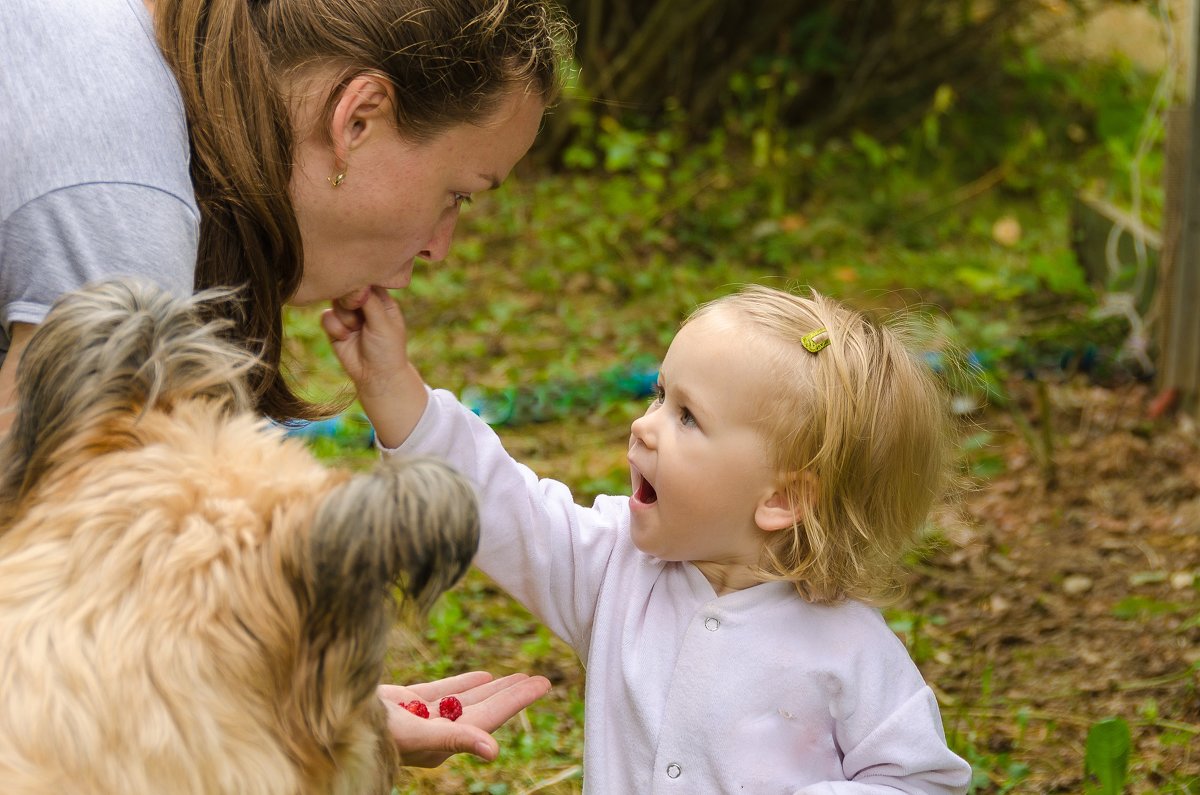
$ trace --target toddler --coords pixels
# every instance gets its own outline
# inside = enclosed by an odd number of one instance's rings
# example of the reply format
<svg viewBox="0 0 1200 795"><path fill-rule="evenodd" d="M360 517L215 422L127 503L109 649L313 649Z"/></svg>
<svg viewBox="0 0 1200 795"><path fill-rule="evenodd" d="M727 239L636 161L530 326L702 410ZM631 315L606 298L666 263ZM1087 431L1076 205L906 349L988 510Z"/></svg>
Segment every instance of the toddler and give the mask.
<svg viewBox="0 0 1200 795"><path fill-rule="evenodd" d="M965 793L971 768L947 747L935 696L877 609L868 605L893 585L901 555L918 533L943 482L949 427L944 396L931 371L896 331L815 292L807 297L753 285L698 308L683 324L662 361L655 397L643 416L632 423L629 446L632 496L599 496L590 508L577 505L565 484L539 477L507 454L493 430L444 390L429 390L407 357L404 318L387 292L376 289L360 312L330 309L322 321L386 452L438 455L467 475L480 489L483 528L476 564L575 649L586 668L584 780L586 790L601 793Z"/></svg>

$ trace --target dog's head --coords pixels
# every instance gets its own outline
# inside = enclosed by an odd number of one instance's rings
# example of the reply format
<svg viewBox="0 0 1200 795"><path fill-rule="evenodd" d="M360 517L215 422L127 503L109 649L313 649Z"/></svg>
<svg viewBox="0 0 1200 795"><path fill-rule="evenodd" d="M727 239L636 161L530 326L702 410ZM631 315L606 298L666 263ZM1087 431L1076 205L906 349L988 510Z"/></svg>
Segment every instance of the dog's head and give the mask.
<svg viewBox="0 0 1200 795"><path fill-rule="evenodd" d="M18 406L13 431L0 449L0 647L0 683L8 695L0 706L0 777L12 791L152 792L387 792L396 761L374 686L383 678L394 594L424 608L463 574L478 544L478 520L473 490L458 474L431 460L387 461L361 474L321 466L303 445L253 415L244 377L254 359L221 339L220 327L203 320L202 304L129 283L108 283L67 296L55 306L26 349L18 375Z"/></svg>
<svg viewBox="0 0 1200 795"><path fill-rule="evenodd" d="M108 451L139 443L131 429L150 409L169 413L177 403L203 400L225 412L249 411L253 405L243 376L257 364L253 355L220 339L225 323L204 321L205 301L229 301L232 296L218 292L184 302L154 288L131 282L113 281L65 295L57 302L26 348L18 367L16 418L0 449L5 468L0 475L0 528L42 477L52 469L80 465Z"/></svg>

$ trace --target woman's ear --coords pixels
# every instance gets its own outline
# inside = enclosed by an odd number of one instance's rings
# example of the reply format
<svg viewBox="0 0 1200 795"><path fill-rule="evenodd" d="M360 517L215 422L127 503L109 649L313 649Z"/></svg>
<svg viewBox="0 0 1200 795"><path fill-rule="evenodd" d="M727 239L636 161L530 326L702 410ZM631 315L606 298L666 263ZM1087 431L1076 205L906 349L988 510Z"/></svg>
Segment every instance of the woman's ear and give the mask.
<svg viewBox="0 0 1200 795"><path fill-rule="evenodd" d="M353 78L345 87L334 105L329 130L335 158L340 165L346 164L351 151L382 131L392 129L394 125L394 89L389 81L376 74L364 73Z"/></svg>
<svg viewBox="0 0 1200 795"><path fill-rule="evenodd" d="M812 504L816 497L816 476L807 471L800 471L785 474L776 489L758 503L755 513L755 522L762 531L770 532L790 528L803 523L806 507Z"/></svg>

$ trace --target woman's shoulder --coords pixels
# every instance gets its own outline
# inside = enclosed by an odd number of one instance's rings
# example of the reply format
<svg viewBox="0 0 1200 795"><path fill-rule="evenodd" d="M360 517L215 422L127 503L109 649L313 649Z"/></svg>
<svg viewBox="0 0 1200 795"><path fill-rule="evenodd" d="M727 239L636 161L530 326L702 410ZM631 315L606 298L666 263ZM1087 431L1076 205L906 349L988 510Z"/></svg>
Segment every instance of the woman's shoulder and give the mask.
<svg viewBox="0 0 1200 795"><path fill-rule="evenodd" d="M52 110L60 95L38 95L35 90L42 85L51 86L70 97L82 95L94 97L93 105L135 89L146 91L173 80L156 44L151 19L141 0L5 0L0 9L0 59L3 85L23 86L31 89L29 102L39 102L44 110ZM58 108L67 119L77 119L89 109L63 107ZM7 97L19 102L21 96Z"/></svg>
<svg viewBox="0 0 1200 795"><path fill-rule="evenodd" d="M192 192L188 170L187 124L177 86L155 42L149 15L140 0L5 0L0 6L0 94L7 108L0 118L0 151L21 169L20 192L3 203L16 206L51 191L83 183L130 183L144 185L190 200ZM38 118L38 125L28 125L29 118Z"/></svg>

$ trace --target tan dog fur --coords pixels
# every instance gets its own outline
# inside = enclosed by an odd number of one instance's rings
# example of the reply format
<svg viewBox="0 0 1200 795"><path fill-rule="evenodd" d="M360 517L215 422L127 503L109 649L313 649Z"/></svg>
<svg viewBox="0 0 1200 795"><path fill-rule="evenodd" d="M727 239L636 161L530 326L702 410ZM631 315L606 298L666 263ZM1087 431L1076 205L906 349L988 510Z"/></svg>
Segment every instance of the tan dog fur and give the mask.
<svg viewBox="0 0 1200 795"><path fill-rule="evenodd" d="M254 361L220 339L219 328L200 319L203 306L136 285L109 283L62 298L32 340L19 368L17 418L0 451L0 779L4 793L140 794L145 793L387 793L399 762L374 690L382 677L395 583L419 606L426 606L463 573L478 543L478 525L473 492L464 480L432 460L384 464L358 475L319 465L301 441L288 438L251 413L242 378Z"/></svg>

